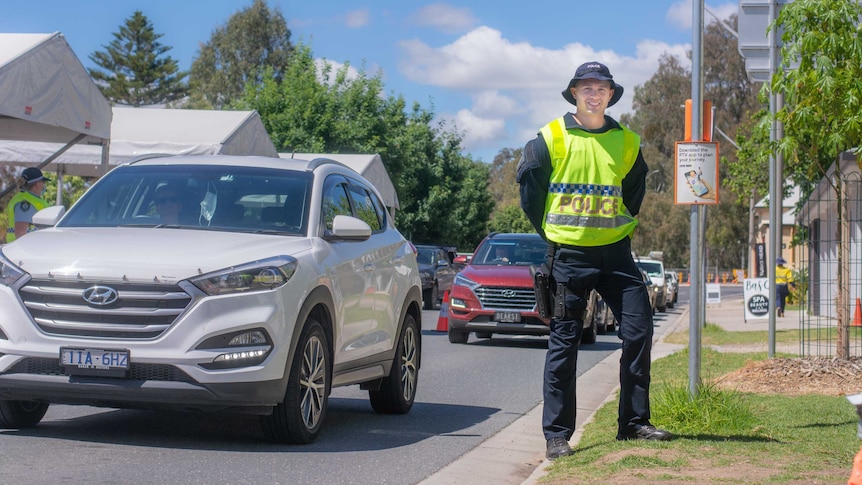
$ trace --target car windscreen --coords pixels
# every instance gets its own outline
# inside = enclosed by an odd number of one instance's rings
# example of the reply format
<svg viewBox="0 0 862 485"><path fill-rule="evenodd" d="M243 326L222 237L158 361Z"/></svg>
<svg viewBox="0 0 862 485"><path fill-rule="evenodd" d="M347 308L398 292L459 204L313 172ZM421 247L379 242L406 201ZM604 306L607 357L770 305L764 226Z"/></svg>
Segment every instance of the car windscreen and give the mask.
<svg viewBox="0 0 862 485"><path fill-rule="evenodd" d="M474 265L497 265L501 264L520 265L538 265L543 264L547 250L547 243L538 237L529 239L525 238L512 239L496 238L487 240L479 247L470 262Z"/></svg>
<svg viewBox="0 0 862 485"><path fill-rule="evenodd" d="M433 265L436 251L429 249L417 248L417 263L425 265Z"/></svg>
<svg viewBox="0 0 862 485"><path fill-rule="evenodd" d="M308 208L310 197L312 175L306 172L240 166L194 165L142 165L119 167L110 172L86 192L61 221L57 227L111 227L124 226L186 228L264 233L305 235L308 228Z"/></svg>
<svg viewBox="0 0 862 485"><path fill-rule="evenodd" d="M639 261L638 260L637 265L644 270L651 276L656 276L664 278L664 274L662 264L657 262Z"/></svg>

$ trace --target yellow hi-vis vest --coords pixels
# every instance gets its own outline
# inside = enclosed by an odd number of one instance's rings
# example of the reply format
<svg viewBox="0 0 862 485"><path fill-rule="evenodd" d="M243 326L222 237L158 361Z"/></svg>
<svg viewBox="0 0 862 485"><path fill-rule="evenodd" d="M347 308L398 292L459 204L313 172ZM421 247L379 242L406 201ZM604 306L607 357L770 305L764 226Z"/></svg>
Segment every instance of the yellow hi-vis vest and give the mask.
<svg viewBox="0 0 862 485"><path fill-rule="evenodd" d="M12 197L6 206L7 224L6 242L10 243L16 239L14 228L15 226L15 219L14 214L16 205L25 201L32 205L38 211L48 206L48 203L43 199L29 192L22 190ZM27 231L30 232L36 229L34 225L30 224Z"/></svg>
<svg viewBox="0 0 862 485"><path fill-rule="evenodd" d="M562 117L551 122L540 130L546 142L551 159L552 169L545 209L546 218L543 222L543 229L548 240L561 244L577 246L599 246L611 244L623 239L634 231L637 221L623 204L622 181L634 165L639 149L640 139L638 135L621 125L622 129L613 129L603 133L592 133L580 129L566 130L565 121Z"/></svg>

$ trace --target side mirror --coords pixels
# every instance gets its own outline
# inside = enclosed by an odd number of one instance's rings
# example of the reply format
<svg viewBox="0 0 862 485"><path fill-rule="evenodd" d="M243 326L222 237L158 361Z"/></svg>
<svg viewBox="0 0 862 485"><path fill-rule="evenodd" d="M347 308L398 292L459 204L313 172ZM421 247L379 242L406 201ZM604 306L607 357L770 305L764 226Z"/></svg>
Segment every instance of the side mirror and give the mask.
<svg viewBox="0 0 862 485"><path fill-rule="evenodd" d="M47 207L39 211L33 216L32 223L39 228L50 227L54 226L63 216L66 210L64 206L60 205Z"/></svg>
<svg viewBox="0 0 862 485"><path fill-rule="evenodd" d="M346 240L363 241L368 239L372 233L370 226L365 222L352 216L336 215L333 221L333 225L332 230L327 232L324 238L328 240Z"/></svg>

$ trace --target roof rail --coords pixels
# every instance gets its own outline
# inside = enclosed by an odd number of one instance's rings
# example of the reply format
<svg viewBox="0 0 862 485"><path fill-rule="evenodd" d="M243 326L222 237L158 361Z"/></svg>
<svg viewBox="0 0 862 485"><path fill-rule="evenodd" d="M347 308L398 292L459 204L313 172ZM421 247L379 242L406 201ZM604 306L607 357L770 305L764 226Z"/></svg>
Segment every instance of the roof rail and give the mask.
<svg viewBox="0 0 862 485"><path fill-rule="evenodd" d="M350 168L346 165L330 158L322 157L318 157L310 160L307 170L311 171L324 164L328 164L329 163L338 165L343 167Z"/></svg>
<svg viewBox="0 0 862 485"><path fill-rule="evenodd" d="M136 156L128 160L126 163L131 164L141 161L154 158L170 157L174 156L173 154L163 153L152 153L146 154Z"/></svg>

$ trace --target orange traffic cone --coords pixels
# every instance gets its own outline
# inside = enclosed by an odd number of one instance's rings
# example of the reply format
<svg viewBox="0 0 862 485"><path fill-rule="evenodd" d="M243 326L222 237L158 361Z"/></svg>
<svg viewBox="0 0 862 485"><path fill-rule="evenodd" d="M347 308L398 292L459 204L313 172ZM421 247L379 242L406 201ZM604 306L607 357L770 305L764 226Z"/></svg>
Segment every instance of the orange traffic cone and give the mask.
<svg viewBox="0 0 862 485"><path fill-rule="evenodd" d="M852 324L852 326L857 327L862 327L862 303L860 303L860 298L857 298L856 301L854 317Z"/></svg>
<svg viewBox="0 0 862 485"><path fill-rule="evenodd" d="M441 306L437 324L436 331L443 332L448 332L449 305L449 292L448 290L444 292L444 297Z"/></svg>

